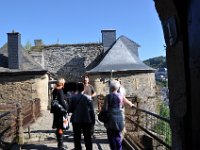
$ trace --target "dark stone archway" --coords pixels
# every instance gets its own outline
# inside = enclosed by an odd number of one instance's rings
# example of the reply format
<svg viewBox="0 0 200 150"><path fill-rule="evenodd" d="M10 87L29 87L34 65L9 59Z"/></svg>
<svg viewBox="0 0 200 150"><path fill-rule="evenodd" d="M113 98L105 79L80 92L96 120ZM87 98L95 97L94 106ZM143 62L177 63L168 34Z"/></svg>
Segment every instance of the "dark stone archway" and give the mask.
<svg viewBox="0 0 200 150"><path fill-rule="evenodd" d="M167 46L166 50L166 54L168 70L169 86L170 110L170 116L172 132L172 149L177 150L197 150L200 146L200 107L200 86L199 82L200 78L200 35L200 15L199 11L200 7L200 1L196 0L191 1L173 0L155 0L155 6L162 24L165 40Z"/></svg>

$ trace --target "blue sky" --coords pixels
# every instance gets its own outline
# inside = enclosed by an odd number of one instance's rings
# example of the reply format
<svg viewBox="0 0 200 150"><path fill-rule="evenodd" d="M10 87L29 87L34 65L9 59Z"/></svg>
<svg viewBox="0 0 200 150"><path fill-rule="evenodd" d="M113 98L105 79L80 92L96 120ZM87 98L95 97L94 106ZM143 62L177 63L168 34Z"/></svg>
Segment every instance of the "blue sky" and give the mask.
<svg viewBox="0 0 200 150"><path fill-rule="evenodd" d="M155 9L153 0L80 0L2 0L0 7L0 47L7 41L7 33L13 30L21 33L22 42L23 46L28 41L33 44L35 39L42 39L46 45L59 43L62 44L73 44L80 43L97 42L101 41L101 29L116 29L117 37L124 35L142 46L139 49L139 55L142 60L159 56L165 56L164 46L165 44L161 24Z"/></svg>

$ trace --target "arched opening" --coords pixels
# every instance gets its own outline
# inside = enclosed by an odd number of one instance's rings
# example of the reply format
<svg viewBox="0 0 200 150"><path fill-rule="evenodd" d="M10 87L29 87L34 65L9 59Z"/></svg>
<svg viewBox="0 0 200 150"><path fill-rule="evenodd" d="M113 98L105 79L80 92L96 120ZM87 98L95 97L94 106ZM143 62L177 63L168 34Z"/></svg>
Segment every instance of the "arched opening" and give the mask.
<svg viewBox="0 0 200 150"><path fill-rule="evenodd" d="M164 0L160 1L159 0L155 0L155 5L161 21L162 22L165 39L167 46L166 51L166 55L168 68L169 86L170 110L170 114L172 133L172 149L183 149L187 150L192 149L197 149L200 147L199 143L199 120L197 119L200 113L199 108L199 79L198 77L200 72L199 69L199 57L200 53L198 44L200 39L198 35L200 30L199 29L199 21L198 23L199 15L198 10L200 6L200 2L196 0L192 1L184 2L177 0L172 0L168 1Z"/></svg>

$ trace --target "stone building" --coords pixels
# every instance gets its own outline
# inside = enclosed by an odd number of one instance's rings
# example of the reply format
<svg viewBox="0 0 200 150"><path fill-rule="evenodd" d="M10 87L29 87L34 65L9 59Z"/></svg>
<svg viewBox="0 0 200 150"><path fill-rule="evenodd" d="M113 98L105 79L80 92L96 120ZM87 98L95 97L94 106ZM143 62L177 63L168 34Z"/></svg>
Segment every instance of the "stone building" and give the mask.
<svg viewBox="0 0 200 150"><path fill-rule="evenodd" d="M127 91L127 96L137 96L141 101L140 103L143 108L147 106L141 103L150 103L153 105L149 105L147 109L154 111L155 87L155 70L151 68L146 65L139 59L139 55L138 50L139 45L133 41L124 36L120 36L116 41L116 30L102 30L102 43L65 44L45 45L40 40L38 45L38 39L35 46L31 49L30 53L34 58L38 62L46 69L50 72L64 78L68 81L80 81L82 75L86 73L90 74L90 80L97 90L97 94L104 94L108 93L108 84L102 82L111 78L119 78Z"/></svg>
<svg viewBox="0 0 200 150"><path fill-rule="evenodd" d="M101 60L97 61L91 66L87 66L87 72L90 76L91 81L93 81L93 84L96 90L97 94L105 94L109 92L108 83L107 81L114 79L119 79L126 90L126 96L131 97L137 97L139 101L139 107L147 109L155 112L155 107L156 103L155 98L156 91L155 89L156 85L155 80L155 70L152 68L144 64L139 58L138 49L139 45L133 41L124 36L120 36L116 41L116 34L115 30L102 30L102 41L104 48L104 52ZM148 105L144 104L148 102Z"/></svg>
<svg viewBox="0 0 200 150"><path fill-rule="evenodd" d="M86 72L86 68L89 64L95 60L97 56L101 55L103 51L103 46L99 43L84 43L82 44L65 44L45 45L40 46L36 45L34 46L29 53L30 53L37 62L41 64L42 67L46 69L50 72L57 75L59 77L63 77L68 81L79 81L81 80L81 76Z"/></svg>
<svg viewBox="0 0 200 150"><path fill-rule="evenodd" d="M8 33L8 41L0 50L0 102L15 101L17 101L23 103L27 101L32 100L35 98L37 98L41 99L41 105L42 109L46 109L48 104L48 80L47 71L41 67L41 65L34 61L34 60L24 49L21 44L21 36L20 34L16 32L11 32L13 33Z"/></svg>

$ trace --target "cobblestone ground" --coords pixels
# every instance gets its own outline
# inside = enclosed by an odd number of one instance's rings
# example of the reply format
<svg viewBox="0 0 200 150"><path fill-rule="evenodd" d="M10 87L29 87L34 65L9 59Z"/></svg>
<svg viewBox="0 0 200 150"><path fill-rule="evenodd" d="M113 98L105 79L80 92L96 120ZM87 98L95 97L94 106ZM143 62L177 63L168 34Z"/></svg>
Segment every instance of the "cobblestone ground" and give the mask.
<svg viewBox="0 0 200 150"><path fill-rule="evenodd" d="M55 130L52 129L52 125L53 117L51 113L47 110L43 111L42 112L42 116L39 118L38 118L36 122L30 126L30 137L29 139L28 129L25 130L24 139L25 137L25 144L21 146L21 149L24 150L56 150L57 144L56 138L55 135ZM103 125L97 120L96 119L95 132L93 138L93 149L96 150L110 150L109 145L107 140L106 131ZM66 148L70 150L74 149L73 138L72 126L70 124L70 129L66 131L65 132L64 144ZM82 146L83 150L85 149L83 138L82 139ZM15 147L13 150L18 149L20 149Z"/></svg>

